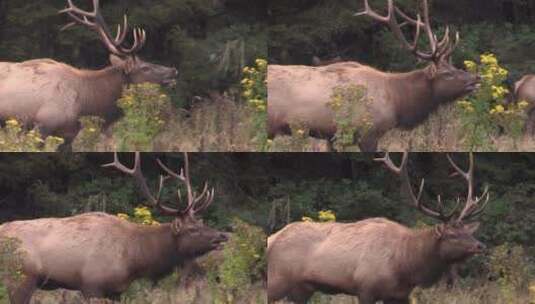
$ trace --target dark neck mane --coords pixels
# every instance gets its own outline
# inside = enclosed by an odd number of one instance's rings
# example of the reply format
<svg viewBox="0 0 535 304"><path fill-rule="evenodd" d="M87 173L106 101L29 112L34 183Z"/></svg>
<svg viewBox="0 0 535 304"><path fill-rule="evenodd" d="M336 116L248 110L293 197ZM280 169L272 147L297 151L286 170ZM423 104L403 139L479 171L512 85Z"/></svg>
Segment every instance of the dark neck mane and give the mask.
<svg viewBox="0 0 535 304"><path fill-rule="evenodd" d="M439 243L435 236L434 228L429 229L413 230L412 234L408 237L407 241L402 243L407 247L400 249L400 254L404 254L404 264L399 266L403 281L413 286L420 286L427 287L437 282L448 268L448 264L440 258L438 247Z"/></svg>
<svg viewBox="0 0 535 304"><path fill-rule="evenodd" d="M122 94L123 86L127 84L127 79L122 69L117 67L110 66L104 69L95 71L87 70L82 70L78 72L81 80L78 90L78 98L82 106L81 113L83 115L93 115L100 116L105 118L113 112L117 111L116 102Z"/></svg>
<svg viewBox="0 0 535 304"><path fill-rule="evenodd" d="M147 227L139 226L140 230L135 242L133 242L133 246L136 246L134 263L131 270L138 276L149 278L155 281L173 272L180 263L180 258L177 253L176 242L171 230L171 225L167 223L156 227Z"/></svg>
<svg viewBox="0 0 535 304"><path fill-rule="evenodd" d="M432 112L437 109L440 103L433 94L432 82L428 77L429 67L406 73L391 74L389 81L389 85L392 91L397 93L390 96L395 100L398 116L398 124L400 128L410 129L427 119Z"/></svg>

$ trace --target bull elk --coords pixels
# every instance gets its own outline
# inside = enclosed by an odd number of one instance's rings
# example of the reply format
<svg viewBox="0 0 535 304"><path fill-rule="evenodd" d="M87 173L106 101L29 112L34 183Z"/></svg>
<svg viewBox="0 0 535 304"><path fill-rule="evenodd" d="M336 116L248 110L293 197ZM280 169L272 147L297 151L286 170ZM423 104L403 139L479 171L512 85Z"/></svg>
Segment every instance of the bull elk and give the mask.
<svg viewBox="0 0 535 304"><path fill-rule="evenodd" d="M352 223L320 223L304 222L292 223L268 238L267 258L268 262L268 301L272 302L285 298L297 303L305 303L315 291L333 294L342 293L358 296L360 304L372 304L382 300L384 304L408 304L411 291L416 286L428 287L438 281L451 265L459 263L473 255L481 252L486 247L474 238L473 234L479 226L479 222L465 223L482 212L489 200L487 187L480 198L474 197L474 165L473 154L470 155L469 168L466 172L459 168L448 155L448 160L458 173L467 181L468 189L465 204L461 211L459 198L456 207L447 212L439 196L437 207L432 207L422 202L423 179L417 195L413 192L408 176L407 167L408 154L405 153L400 166L396 166L387 155L378 160L386 164L388 168L402 177L404 185L409 191L413 207L442 223L429 228L413 229L383 218L372 218Z"/></svg>
<svg viewBox="0 0 535 304"><path fill-rule="evenodd" d="M367 0L365 0L365 10L355 15L367 15L380 22L386 24L405 49L409 50L416 58L431 63L425 68L405 73L386 73L355 62L344 62L320 67L269 65L268 70L268 132L271 139L277 135L291 133L290 125L297 123L306 125L312 136L332 140L337 130L335 115L330 105L335 88L358 87L365 89L365 95L362 101L353 101L354 113L359 113L353 123L357 130L356 139L362 151L376 151L379 139L388 131L394 128L410 129L420 124L441 105L455 100L474 91L479 85L479 77L454 67L449 60L459 41L459 32L452 41L448 26L443 38L438 40L431 27L427 0L423 0L423 21L419 14L414 20L394 5L393 0L388 0L388 12L386 16L382 16L370 8ZM415 37L413 42L409 42L402 32L402 24L398 23L398 16L407 24L415 27ZM418 42L422 29L428 35L430 51L418 50Z"/></svg>
<svg viewBox="0 0 535 304"><path fill-rule="evenodd" d="M125 43L129 30L127 18L125 14L123 26L119 25L116 37L112 35L100 11L99 0L93 0L93 11L84 11L74 5L72 0L68 0L68 7L59 12L68 16L74 21L63 28L67 28L75 24L80 24L98 33L101 40L110 53L111 66L97 71L83 70L49 59L37 59L18 63L0 62L0 119L16 118L29 125L34 125L45 135L56 135L64 137L68 143L74 138L80 129L79 120L80 116L100 116L110 123L117 119L119 111L116 103L125 85L147 82L169 85L173 83L178 74L177 69L145 62L137 54L146 42L145 30L138 28L133 29L133 45L129 47Z"/></svg>
<svg viewBox="0 0 535 304"><path fill-rule="evenodd" d="M169 274L178 266L191 262L197 257L214 250L221 249L228 236L203 224L195 215L210 205L214 197L214 189L205 184L201 194L195 192L190 182L188 158L186 154L184 168L177 174L158 160L158 164L167 175L160 177L158 190L156 196L151 193L141 170L140 154L136 152L134 168L130 169L121 163L115 153L114 162L103 166L112 167L133 176L139 188L146 198L149 206L156 208L163 214L176 217L171 223L165 223L155 226L140 225L103 213L90 213L64 218L48 218L11 222L0 226L0 238L15 238L21 242L22 269L23 279L5 279L12 304L29 304L35 289L48 290L62 288L81 291L86 298L103 298L116 299L127 289L131 282L139 278L148 278L155 282ZM185 184L186 190L187 207L181 210L161 201L161 195L164 185L170 179L175 179ZM178 205L182 198L178 190Z"/></svg>

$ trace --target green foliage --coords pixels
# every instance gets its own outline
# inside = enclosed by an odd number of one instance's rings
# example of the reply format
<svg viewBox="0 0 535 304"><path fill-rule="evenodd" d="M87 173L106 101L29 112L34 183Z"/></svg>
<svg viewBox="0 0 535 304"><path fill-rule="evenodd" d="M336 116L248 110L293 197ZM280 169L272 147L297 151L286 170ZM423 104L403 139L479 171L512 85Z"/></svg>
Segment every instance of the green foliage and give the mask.
<svg viewBox="0 0 535 304"><path fill-rule="evenodd" d="M121 213L117 214L118 217L132 222L144 225L159 225L159 222L154 219L151 211L148 207L144 206L140 206L135 208L134 207L134 212L133 216L127 215L129 214Z"/></svg>
<svg viewBox="0 0 535 304"><path fill-rule="evenodd" d="M317 220L315 220L309 217L304 217L303 216L302 221L309 222L335 222L336 220L336 216L334 212L330 210L320 210L322 211L318 211Z"/></svg>
<svg viewBox="0 0 535 304"><path fill-rule="evenodd" d="M7 291L3 283L8 281L17 283L16 282L24 279L24 275L22 271L23 263L25 252L21 251L20 248L21 241L14 238L10 238L0 237L0 300L7 300Z"/></svg>
<svg viewBox="0 0 535 304"><path fill-rule="evenodd" d="M264 232L259 228L248 224L237 218L233 219L233 236L225 245L223 252L223 262L217 265L213 265L214 269L208 273L209 282L212 288L212 292L219 294L222 303L235 303L237 299L257 281L264 280L264 275L266 272L267 263L265 255L265 250L267 238ZM220 280L220 284L215 283L217 278Z"/></svg>
<svg viewBox="0 0 535 304"><path fill-rule="evenodd" d="M495 55L491 54L482 54L480 66L471 61L465 61L466 68L471 72L480 74L482 79L481 87L473 95L469 96L464 100L457 102L461 109L460 114L464 136L463 141L469 150L483 150L488 151L493 150L493 144L490 138L499 133L500 127L503 127L507 136L511 136L515 140L521 137L525 119L525 108L529 105L525 101L518 103L512 103L508 106L503 105L503 101L509 92L503 84L507 77L508 71L501 67Z"/></svg>
<svg viewBox="0 0 535 304"><path fill-rule="evenodd" d="M266 123L267 119L267 61L263 59L257 59L254 67L245 67L243 70L243 78L241 82L243 91L242 96L255 113L253 119L253 126L254 136L252 140L257 146L259 151L264 151L267 147L267 127Z"/></svg>
<svg viewBox="0 0 535 304"><path fill-rule="evenodd" d="M508 302L513 302L518 292L527 289L531 279L529 271L531 267L527 267L527 259L524 250L521 246L511 246L508 242L494 248L490 256L489 266L491 275L495 277L500 288L501 293L504 299Z"/></svg>
<svg viewBox="0 0 535 304"><path fill-rule="evenodd" d="M117 147L119 151L152 151L153 140L156 135L162 131L165 125L165 115L169 110L170 99L163 91L159 85L147 83L130 86L118 101L118 106L122 109L124 116L114 127L114 136L117 142Z"/></svg>
<svg viewBox="0 0 535 304"><path fill-rule="evenodd" d="M3 128L0 127L0 151L5 152L55 152L61 144L65 141L61 138L50 136L43 139L38 130L34 130L26 131L18 121L14 119L6 120L6 126Z"/></svg>
<svg viewBox="0 0 535 304"><path fill-rule="evenodd" d="M339 151L350 151L349 148L354 147L358 141L360 136L364 136L370 129L373 125L372 117L368 110L369 108L369 103L367 98L365 98L366 93L366 89L361 86L350 85L346 87L338 87L334 88L329 103L330 108L334 113L334 119L336 123L337 131L335 135L335 147Z"/></svg>
<svg viewBox="0 0 535 304"><path fill-rule="evenodd" d="M99 142L102 129L105 121L101 118L96 116L90 116L86 117L82 117L80 120L81 125L81 129L77 136L73 142L72 147L74 151L81 152L87 151L89 152L93 151L97 151L97 146Z"/></svg>

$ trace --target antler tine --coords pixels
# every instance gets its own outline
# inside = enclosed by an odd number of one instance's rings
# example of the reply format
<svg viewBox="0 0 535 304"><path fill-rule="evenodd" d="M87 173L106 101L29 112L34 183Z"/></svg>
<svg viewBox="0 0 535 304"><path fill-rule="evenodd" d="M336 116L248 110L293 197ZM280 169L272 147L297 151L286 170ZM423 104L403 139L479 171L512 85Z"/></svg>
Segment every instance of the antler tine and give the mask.
<svg viewBox="0 0 535 304"><path fill-rule="evenodd" d="M133 32L134 41L133 45L129 48L123 46L128 32L128 20L126 14L123 19L123 26L118 25L117 32L115 36L112 35L101 13L100 14L99 0L93 0L93 12L87 12L75 6L71 0L67 0L69 7L59 11L59 13L65 13L71 17L74 21L61 28L62 31L77 23L88 27L96 31L105 45L111 53L120 56L124 56L131 55L139 51L144 45L146 41L146 34L144 30L137 28ZM94 19L94 21L90 21L90 19Z"/></svg>
<svg viewBox="0 0 535 304"><path fill-rule="evenodd" d="M161 212L167 215L177 215L178 211L172 208L164 206L160 201L161 193L164 187L165 182L169 177L160 176L160 179L158 191L156 197L153 196L150 191L145 178L141 170L141 159L140 152L135 152L135 159L133 168L129 168L120 162L119 158L117 153L115 151L114 156L114 162L103 165L101 167L112 167L117 169L122 172L127 174L133 176L136 182L142 193L149 201L149 206L159 208Z"/></svg>
<svg viewBox="0 0 535 304"><path fill-rule="evenodd" d="M434 53L428 54L418 50L417 47L421 32L421 27L424 27L429 35L432 35L430 28L424 16L424 23L418 13L416 20L410 17L394 5L393 0L388 0L388 12L387 16L382 16L372 10L367 0L365 0L365 9L354 16L359 16L366 15L371 17L376 20L387 24L394 35L402 44L404 48L408 49L410 51L418 58L428 61L434 59ZM415 37L413 43L409 42L402 32L401 27L408 23L414 25L416 28ZM401 25L399 24L396 17L396 13L407 21Z"/></svg>
<svg viewBox="0 0 535 304"><path fill-rule="evenodd" d="M466 180L468 187L465 205L456 221L461 223L464 219L468 219L479 215L483 211L489 201L490 196L488 190L488 186L486 186L480 198L474 198L473 191L474 161L474 156L472 152L469 155L469 167L467 171L463 171L453 160L451 156L448 153L447 156L448 160L452 166L457 172L461 176ZM480 202L485 197L485 201L480 206Z"/></svg>
<svg viewBox="0 0 535 304"><path fill-rule="evenodd" d="M355 16L359 16L366 15L371 17L381 22L385 23L389 23L393 15L394 9L394 7L393 0L388 0L388 12L387 16L382 16L374 11L370 6L368 2L368 0L365 0L365 7L363 11L357 13L353 15Z"/></svg>
<svg viewBox="0 0 535 304"><path fill-rule="evenodd" d="M375 161L383 162L386 166L390 170L400 176L402 181L410 196L412 201L412 205L425 214L429 216L437 219L443 221L449 220L446 215L443 214L443 210L439 207L440 210L438 211L433 210L424 205L421 200L425 183L424 179L421 181L417 195L414 194L410 180L408 174L407 166L408 160L408 152L405 151L402 158L401 165L397 166L393 163L387 152L383 158L376 158ZM441 204L440 196L439 198L439 204Z"/></svg>
<svg viewBox="0 0 535 304"><path fill-rule="evenodd" d="M187 193L187 205L185 209L179 212L182 214L189 214L193 216L196 213L206 208L213 200L215 191L214 192L214 188L209 189L207 183L205 183L203 189L200 194L198 194L192 190L190 179L189 170L189 163L188 154L184 152L184 167L181 169L179 174L173 171L166 166L158 159L157 161L161 168L166 172L172 177L181 181L185 184ZM182 199L181 190L177 189L177 196L180 202Z"/></svg>

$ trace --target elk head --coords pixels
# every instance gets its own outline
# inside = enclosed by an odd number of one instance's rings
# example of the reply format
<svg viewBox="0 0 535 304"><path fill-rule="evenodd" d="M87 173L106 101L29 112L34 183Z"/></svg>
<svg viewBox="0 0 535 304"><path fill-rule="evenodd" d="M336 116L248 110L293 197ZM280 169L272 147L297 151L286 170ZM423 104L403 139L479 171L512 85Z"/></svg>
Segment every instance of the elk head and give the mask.
<svg viewBox="0 0 535 304"><path fill-rule="evenodd" d="M177 250L181 255L194 257L199 256L213 250L221 249L223 245L228 239L227 234L216 230L205 225L202 220L195 217L196 214L208 207L213 200L214 196L214 188L209 188L206 182L200 195L194 191L190 181L188 156L185 152L185 164L178 174L165 166L158 158L157 163L166 174L160 176L159 185L156 197L151 193L141 170L141 160L140 153L136 151L134 166L131 170L119 161L117 153L114 154L114 161L109 164L103 165L103 167L113 167L124 173L133 176L140 190L148 201L148 206L156 208L163 214L176 217L171 224L171 230L177 246ZM182 210L163 204L161 200L161 194L166 182L171 179L175 179L183 183L186 189L186 207ZM177 201L174 205L178 206L182 201L182 195L180 189L177 189Z"/></svg>
<svg viewBox="0 0 535 304"><path fill-rule="evenodd" d="M413 191L407 169L408 153L404 152L400 167L396 166L390 158L388 153L382 158L375 159L384 163L388 169L400 176L404 185L408 192L412 202L412 206L416 208L423 213L442 222L434 227L434 235L437 240L439 255L443 260L452 263L461 261L475 254L481 253L486 247L480 242L473 235L479 226L479 222L468 222L483 211L489 200L489 195L487 186L480 197L474 197L473 190L474 158L472 153L470 153L469 160L469 169L465 172L454 162L450 155L447 155L448 160L458 174L467 182L468 188L464 207L460 209L461 201L459 197L456 201L456 206L448 212L447 212L439 194L437 198L437 207L435 208L423 203L421 198L424 186L424 179L422 179L417 196Z"/></svg>
<svg viewBox="0 0 535 304"><path fill-rule="evenodd" d="M427 0L422 0L423 21L419 13L416 19L410 17L393 4L393 0L388 0L388 12L386 16L382 16L370 8L368 0L365 0L365 10L354 15L357 16L366 15L382 23L386 23L396 38L401 42L403 47L409 50L413 55L419 59L431 63L426 69L426 76L430 83L433 94L433 99L442 102L452 101L458 98L471 93L479 87L480 77L454 67L451 63L450 57L460 41L459 33L457 31L453 42L450 38L450 30L447 26L443 38L439 41L432 30L429 15L429 8ZM418 49L418 42L423 28L429 40L430 50L426 52ZM404 35L402 27L406 25L410 25L415 27L414 41L411 44ZM397 16L401 17L405 22L401 24L398 24Z"/></svg>
<svg viewBox="0 0 535 304"><path fill-rule="evenodd" d="M64 13L74 20L74 21L63 27L63 30L77 24L85 26L98 33L100 38L110 53L110 61L113 66L122 70L128 83L135 83L133 84L148 82L164 85L173 85L178 74L176 69L146 62L141 59L136 55L142 48L146 41L146 34L144 30L140 28L133 28L133 37L134 41L132 47L126 47L124 44L129 29L127 17L125 14L123 26L118 25L117 34L113 37L100 11L99 0L93 0L93 12L85 11L75 6L71 0L68 0L68 7L59 12Z"/></svg>

